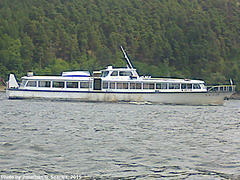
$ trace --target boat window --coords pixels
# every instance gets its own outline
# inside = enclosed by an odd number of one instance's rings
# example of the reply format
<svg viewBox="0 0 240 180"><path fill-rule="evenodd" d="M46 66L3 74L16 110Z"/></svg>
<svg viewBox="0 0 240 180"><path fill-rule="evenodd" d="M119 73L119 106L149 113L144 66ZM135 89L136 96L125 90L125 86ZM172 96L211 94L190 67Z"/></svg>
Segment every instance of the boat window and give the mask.
<svg viewBox="0 0 240 180"><path fill-rule="evenodd" d="M120 71L119 74L119 76L132 76L132 73L129 71Z"/></svg>
<svg viewBox="0 0 240 180"><path fill-rule="evenodd" d="M142 89L142 83L136 83L136 89Z"/></svg>
<svg viewBox="0 0 240 180"><path fill-rule="evenodd" d="M67 82L67 88L78 88L78 82Z"/></svg>
<svg viewBox="0 0 240 180"><path fill-rule="evenodd" d="M167 83L161 83L161 89L167 89Z"/></svg>
<svg viewBox="0 0 240 180"><path fill-rule="evenodd" d="M126 83L118 82L117 85L117 89L128 89L128 83Z"/></svg>
<svg viewBox="0 0 240 180"><path fill-rule="evenodd" d="M109 71L103 71L101 75L101 77L106 77L109 73Z"/></svg>
<svg viewBox="0 0 240 180"><path fill-rule="evenodd" d="M36 87L36 83L37 85L36 81L28 81L27 86L28 87Z"/></svg>
<svg viewBox="0 0 240 180"><path fill-rule="evenodd" d="M51 82L49 81L39 81L39 85L37 86L42 87L50 87Z"/></svg>
<svg viewBox="0 0 240 180"><path fill-rule="evenodd" d="M154 89L154 83L149 83L149 89Z"/></svg>
<svg viewBox="0 0 240 180"><path fill-rule="evenodd" d="M154 89L154 83L143 83L143 89Z"/></svg>
<svg viewBox="0 0 240 180"><path fill-rule="evenodd" d="M147 83L143 83L143 89L149 89L149 84Z"/></svg>
<svg viewBox="0 0 240 180"><path fill-rule="evenodd" d="M111 75L112 76L118 76L118 71L113 71Z"/></svg>
<svg viewBox="0 0 240 180"><path fill-rule="evenodd" d="M123 89L128 89L128 83L123 83Z"/></svg>
<svg viewBox="0 0 240 180"><path fill-rule="evenodd" d="M20 86L23 87L25 86L27 81L25 80L22 81Z"/></svg>
<svg viewBox="0 0 240 180"><path fill-rule="evenodd" d="M89 82L80 82L80 88L89 88Z"/></svg>
<svg viewBox="0 0 240 180"><path fill-rule="evenodd" d="M108 89L108 82L103 82L103 89Z"/></svg>
<svg viewBox="0 0 240 180"><path fill-rule="evenodd" d="M64 82L53 81L53 87L56 88L64 88Z"/></svg>
<svg viewBox="0 0 240 180"><path fill-rule="evenodd" d="M199 84L201 88L202 89L206 89L206 88L205 84L201 83L202 84Z"/></svg>
<svg viewBox="0 0 240 180"><path fill-rule="evenodd" d="M110 82L110 89L115 89L115 82Z"/></svg>
<svg viewBox="0 0 240 180"><path fill-rule="evenodd" d="M200 85L198 84L193 84L193 89L201 89Z"/></svg>
<svg viewBox="0 0 240 180"><path fill-rule="evenodd" d="M169 83L169 89L180 89L180 84L176 83Z"/></svg>
<svg viewBox="0 0 240 180"><path fill-rule="evenodd" d="M186 84L181 84L181 89L186 89L187 85L186 87Z"/></svg>
<svg viewBox="0 0 240 180"><path fill-rule="evenodd" d="M167 83L157 83L156 85L156 89L167 89Z"/></svg>
<svg viewBox="0 0 240 180"><path fill-rule="evenodd" d="M136 89L136 83L130 83L130 89Z"/></svg>
<svg viewBox="0 0 240 180"><path fill-rule="evenodd" d="M192 84L181 84L181 89L192 89Z"/></svg>
<svg viewBox="0 0 240 180"><path fill-rule="evenodd" d="M192 89L192 84L187 84L187 89Z"/></svg>
<svg viewBox="0 0 240 180"><path fill-rule="evenodd" d="M123 83L117 83L117 89L123 89Z"/></svg>

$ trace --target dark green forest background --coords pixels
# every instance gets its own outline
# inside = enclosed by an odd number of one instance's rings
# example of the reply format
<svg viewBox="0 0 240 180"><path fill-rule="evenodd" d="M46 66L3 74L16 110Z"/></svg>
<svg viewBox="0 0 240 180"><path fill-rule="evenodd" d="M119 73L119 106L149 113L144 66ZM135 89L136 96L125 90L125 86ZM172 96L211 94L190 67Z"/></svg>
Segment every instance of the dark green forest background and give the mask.
<svg viewBox="0 0 240 180"><path fill-rule="evenodd" d="M62 71L73 70L94 70L105 68L108 64L117 67L126 65L119 47L120 45L124 45L133 63L141 75L151 75L155 77L172 77L204 79L209 84L223 83L228 84L231 77L236 85L240 85L240 4L238 0L0 0L0 76L6 80L9 73L15 73L18 79L29 71L33 71L37 75L59 75Z"/></svg>

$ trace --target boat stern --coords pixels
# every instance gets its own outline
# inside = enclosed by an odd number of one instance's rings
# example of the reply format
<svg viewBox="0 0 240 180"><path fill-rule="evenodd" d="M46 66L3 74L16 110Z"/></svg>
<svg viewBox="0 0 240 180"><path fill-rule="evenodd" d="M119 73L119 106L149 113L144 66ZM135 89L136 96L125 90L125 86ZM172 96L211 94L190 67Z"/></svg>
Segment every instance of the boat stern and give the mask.
<svg viewBox="0 0 240 180"><path fill-rule="evenodd" d="M19 86L16 79L14 74L10 74L9 76L9 80L7 84L7 88L10 89L15 89L19 88Z"/></svg>
<svg viewBox="0 0 240 180"><path fill-rule="evenodd" d="M16 79L14 74L10 74L9 77L9 81L7 82L6 95L7 98L10 99L12 95L11 94L12 90L20 88L19 87L19 86Z"/></svg>

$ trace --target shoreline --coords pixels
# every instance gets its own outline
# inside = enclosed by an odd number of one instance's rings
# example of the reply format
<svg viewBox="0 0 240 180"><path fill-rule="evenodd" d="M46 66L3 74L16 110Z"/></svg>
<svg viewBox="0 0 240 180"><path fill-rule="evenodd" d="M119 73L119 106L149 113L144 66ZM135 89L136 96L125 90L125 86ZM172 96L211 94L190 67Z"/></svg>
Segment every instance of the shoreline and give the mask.
<svg viewBox="0 0 240 180"><path fill-rule="evenodd" d="M7 87L5 86L0 85L0 92L5 92Z"/></svg>

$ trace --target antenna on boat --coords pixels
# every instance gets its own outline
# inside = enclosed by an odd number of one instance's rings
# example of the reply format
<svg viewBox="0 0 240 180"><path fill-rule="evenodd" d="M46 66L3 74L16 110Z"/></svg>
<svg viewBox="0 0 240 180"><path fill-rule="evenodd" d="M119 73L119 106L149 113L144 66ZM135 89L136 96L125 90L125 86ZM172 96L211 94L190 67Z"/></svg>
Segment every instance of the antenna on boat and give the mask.
<svg viewBox="0 0 240 180"><path fill-rule="evenodd" d="M126 51L127 50L124 50L123 46L120 46L121 49L124 55L124 57L127 61L128 64L131 69L133 69L132 63L131 63L130 59L129 59L127 54Z"/></svg>

